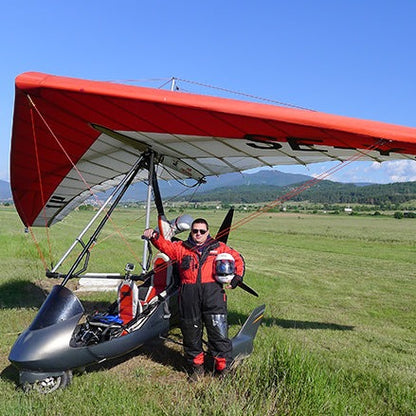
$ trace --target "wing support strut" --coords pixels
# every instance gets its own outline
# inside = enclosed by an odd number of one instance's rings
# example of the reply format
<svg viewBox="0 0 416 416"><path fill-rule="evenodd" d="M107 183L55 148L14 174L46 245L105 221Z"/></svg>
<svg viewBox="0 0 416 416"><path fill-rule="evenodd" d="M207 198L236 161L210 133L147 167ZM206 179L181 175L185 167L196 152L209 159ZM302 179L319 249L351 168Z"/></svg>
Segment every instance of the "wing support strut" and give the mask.
<svg viewBox="0 0 416 416"><path fill-rule="evenodd" d="M149 170L148 179L147 208L146 213L145 228L150 228L150 215L151 195L153 191L154 202L156 206L158 217L162 219L167 222L167 220L165 216L163 204L158 182L155 165L155 160L157 160L157 154L153 150L149 150L147 154L148 154L148 172ZM148 259L148 255L151 251L151 247L150 243L147 239L144 244L143 261L142 266L144 274L149 270L150 266L150 262Z"/></svg>
<svg viewBox="0 0 416 416"><path fill-rule="evenodd" d="M87 225L76 239L72 245L53 269L52 271L46 271L46 277L64 277L64 279L60 286L65 286L68 280L74 276L76 270L84 257L87 256L86 259L88 262L88 256L89 250L96 240L99 234L111 215L116 206L132 182L139 170L144 168L146 163L145 155L142 155L136 162L118 185L93 218ZM86 244L81 243L83 249L66 275L61 275L56 272L63 262L78 243L82 242L82 238L89 229L104 210L112 201L112 203L109 209ZM85 266L82 271L86 268Z"/></svg>
<svg viewBox="0 0 416 416"><path fill-rule="evenodd" d="M153 183L154 167L154 152L150 150L148 160L148 184L147 195L146 208L145 227L146 229L150 227L150 218L151 204ZM148 268L148 256L151 249L150 242L145 239L144 244L142 262L143 273L146 273Z"/></svg>

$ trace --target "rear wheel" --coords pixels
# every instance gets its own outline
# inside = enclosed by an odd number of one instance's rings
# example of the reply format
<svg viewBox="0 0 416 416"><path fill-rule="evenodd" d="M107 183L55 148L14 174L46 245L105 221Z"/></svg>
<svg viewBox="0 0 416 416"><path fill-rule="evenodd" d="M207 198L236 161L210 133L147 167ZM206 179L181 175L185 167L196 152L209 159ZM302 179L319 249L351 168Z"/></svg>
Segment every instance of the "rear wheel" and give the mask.
<svg viewBox="0 0 416 416"><path fill-rule="evenodd" d="M33 383L25 383L22 387L25 392L35 391L42 394L46 394L51 393L59 389L62 389L66 387L71 383L72 377L72 372L68 370L61 375L57 376L51 376L41 380L39 380Z"/></svg>

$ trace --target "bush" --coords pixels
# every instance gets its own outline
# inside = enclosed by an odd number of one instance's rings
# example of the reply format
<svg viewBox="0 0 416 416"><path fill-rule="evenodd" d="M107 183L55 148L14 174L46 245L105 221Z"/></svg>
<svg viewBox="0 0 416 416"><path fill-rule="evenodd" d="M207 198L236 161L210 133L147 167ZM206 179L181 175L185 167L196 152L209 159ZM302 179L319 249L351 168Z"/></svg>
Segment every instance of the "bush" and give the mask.
<svg viewBox="0 0 416 416"><path fill-rule="evenodd" d="M80 205L79 208L80 211L93 211L94 209L94 207L92 205L88 204L83 204L85 205Z"/></svg>

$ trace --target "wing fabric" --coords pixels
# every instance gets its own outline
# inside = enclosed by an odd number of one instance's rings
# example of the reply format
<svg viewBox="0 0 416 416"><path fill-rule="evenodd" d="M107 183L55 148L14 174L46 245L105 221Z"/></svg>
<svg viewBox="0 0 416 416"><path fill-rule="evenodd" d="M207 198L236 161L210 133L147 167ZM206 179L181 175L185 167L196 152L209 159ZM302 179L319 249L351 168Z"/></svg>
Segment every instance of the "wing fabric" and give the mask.
<svg viewBox="0 0 416 416"><path fill-rule="evenodd" d="M16 77L16 84L11 153L11 182L15 204L22 221L29 226L48 226L60 220L94 192L101 191L114 187L142 153L149 148L156 152L158 163L157 175L162 179L181 178L192 178L199 180L206 176L246 170L251 168L284 164L305 164L335 160L347 160L358 151L363 153L362 160L384 161L398 159L416 159L416 129L412 128L309 111L199 95L62 77L32 72ZM144 171L135 180L141 180L147 175Z"/></svg>

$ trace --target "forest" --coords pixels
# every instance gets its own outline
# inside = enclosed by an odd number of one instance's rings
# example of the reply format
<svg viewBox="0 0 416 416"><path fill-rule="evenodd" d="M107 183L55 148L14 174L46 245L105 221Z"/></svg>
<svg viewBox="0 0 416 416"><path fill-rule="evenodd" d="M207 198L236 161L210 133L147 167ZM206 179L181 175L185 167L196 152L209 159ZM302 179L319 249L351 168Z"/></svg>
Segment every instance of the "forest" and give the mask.
<svg viewBox="0 0 416 416"><path fill-rule="evenodd" d="M332 204L363 204L376 206L382 209L389 209L401 204L416 200L416 182L408 182L388 184L361 185L351 184L345 184L337 182L327 181L322 181L312 186L307 182L286 186L260 185L259 184L221 187L211 191L195 193L188 202L197 202L220 201L224 204L247 204L251 203L273 201L277 199L296 201L306 201L311 203ZM182 198L177 198L178 202Z"/></svg>

